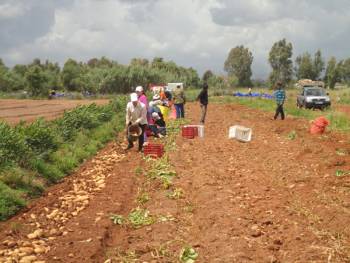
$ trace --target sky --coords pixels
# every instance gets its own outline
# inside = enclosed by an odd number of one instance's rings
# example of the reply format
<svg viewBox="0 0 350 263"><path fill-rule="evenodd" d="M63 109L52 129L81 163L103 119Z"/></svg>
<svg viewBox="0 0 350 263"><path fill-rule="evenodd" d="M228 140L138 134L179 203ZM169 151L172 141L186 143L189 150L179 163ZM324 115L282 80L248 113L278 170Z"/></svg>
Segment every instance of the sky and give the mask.
<svg viewBox="0 0 350 263"><path fill-rule="evenodd" d="M293 44L293 56L306 52L315 53L319 48L327 60L331 55L341 59L350 57L349 41L350 37L350 0L344 0L174 0L0 0L0 57L9 66L31 62L34 58L47 59L63 64L69 57L83 62L91 58L105 56L126 65L134 57L149 58L162 57L166 60L172 60L180 65L197 69L201 75L207 68L217 73L223 73L223 66L229 52L234 46L243 45L250 49L254 57L252 68L254 78L265 78L269 73L268 54L274 42L285 38Z"/></svg>

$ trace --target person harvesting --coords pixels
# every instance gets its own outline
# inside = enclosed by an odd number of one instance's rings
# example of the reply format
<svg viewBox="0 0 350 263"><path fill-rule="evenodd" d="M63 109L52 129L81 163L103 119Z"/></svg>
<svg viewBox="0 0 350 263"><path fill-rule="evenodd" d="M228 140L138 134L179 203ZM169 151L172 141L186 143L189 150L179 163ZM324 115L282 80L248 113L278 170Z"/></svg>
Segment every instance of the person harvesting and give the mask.
<svg viewBox="0 0 350 263"><path fill-rule="evenodd" d="M147 119L147 110L145 105L138 100L138 97L136 93L132 93L130 96L131 101L127 104L126 113L126 119L128 146L126 150L131 149L134 145L133 146L133 141L129 133L130 126L131 126L138 128L138 126L141 130L138 140L139 141L138 148L139 151L142 151L144 140L144 132L147 125L148 124Z"/></svg>

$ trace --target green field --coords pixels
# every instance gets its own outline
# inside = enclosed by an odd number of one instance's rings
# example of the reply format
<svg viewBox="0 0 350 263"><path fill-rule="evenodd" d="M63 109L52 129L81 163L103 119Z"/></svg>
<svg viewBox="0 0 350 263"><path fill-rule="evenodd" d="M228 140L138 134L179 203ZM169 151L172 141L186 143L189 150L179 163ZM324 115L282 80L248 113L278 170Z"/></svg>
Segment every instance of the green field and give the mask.
<svg viewBox="0 0 350 263"><path fill-rule="evenodd" d="M287 91L287 98L285 106L285 111L287 115L291 115L297 117L305 118L309 120L312 120L320 116L324 116L331 122L330 127L331 129L339 131L350 131L350 117L345 113L340 111L338 107L345 107L350 105L350 89L333 90L329 91L332 103L332 108L323 111L317 110L298 109L296 105L296 99L299 91L295 89L291 89ZM209 93L211 103L235 103L261 110L271 112L275 112L275 101L272 100L254 97L235 97L231 95L235 92L247 93L248 89L233 89L229 90L221 90L222 96L215 96L219 92L211 89ZM200 90L187 90L186 94L189 101L195 101ZM273 94L273 90L267 89L253 89L253 93L264 93Z"/></svg>

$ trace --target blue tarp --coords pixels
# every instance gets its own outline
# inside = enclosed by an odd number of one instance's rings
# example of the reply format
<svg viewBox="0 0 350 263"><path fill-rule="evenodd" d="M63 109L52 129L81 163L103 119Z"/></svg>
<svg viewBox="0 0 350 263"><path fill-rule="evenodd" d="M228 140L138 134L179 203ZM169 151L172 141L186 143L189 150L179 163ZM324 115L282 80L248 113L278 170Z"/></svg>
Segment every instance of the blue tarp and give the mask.
<svg viewBox="0 0 350 263"><path fill-rule="evenodd" d="M246 93L236 92L232 94L234 95L232 96L241 97L259 97L269 99L273 99L274 97L272 95L263 93L254 93L250 94Z"/></svg>

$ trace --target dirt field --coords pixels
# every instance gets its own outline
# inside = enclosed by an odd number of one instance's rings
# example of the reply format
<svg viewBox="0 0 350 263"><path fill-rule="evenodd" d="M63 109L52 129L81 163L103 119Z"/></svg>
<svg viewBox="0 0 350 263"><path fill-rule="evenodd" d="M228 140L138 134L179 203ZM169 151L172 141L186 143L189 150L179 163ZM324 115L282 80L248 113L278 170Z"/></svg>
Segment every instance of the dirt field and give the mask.
<svg viewBox="0 0 350 263"><path fill-rule="evenodd" d="M198 253L198 262L350 262L350 175L335 176L337 170L350 171L350 154L349 138L335 133L328 133L322 136L312 136L307 133L309 122L289 117L284 121L272 121L270 114L235 105L210 105L204 139L187 140L179 137L177 141L177 150L170 153L170 162L178 174L171 189L181 189L183 194L174 199L168 198L169 190L164 190L159 183L146 180L145 176L134 173L137 166L144 169L148 166L134 150L125 155L118 144L112 143L95 158L87 162L81 169L61 183L49 189L46 195L33 203L27 211L0 225L1 255L12 253L12 257L27 256L28 262L42 260L54 262L178 262L181 248L190 244ZM152 215L162 218L153 224L136 229L129 226L114 225L109 217L112 213L126 216L137 206L147 208ZM239 124L253 128L253 139L249 144L227 139L229 126ZM186 109L193 124L199 120L199 106L191 103ZM142 205L136 201L141 189L149 194L150 200ZM6 262L3 255L1 262Z"/></svg>
<svg viewBox="0 0 350 263"><path fill-rule="evenodd" d="M95 103L99 105L108 103L108 100L22 100L4 99L0 99L0 120L4 120L11 124L17 124L20 120L24 120L29 122L33 121L39 117L43 117L48 120L54 119L61 115L64 111L75 107L79 105L84 105L92 103Z"/></svg>
<svg viewBox="0 0 350 263"><path fill-rule="evenodd" d="M345 114L350 114L350 106L348 105L339 105L335 108L339 111L345 113ZM350 115L347 115L349 116L350 116Z"/></svg>

